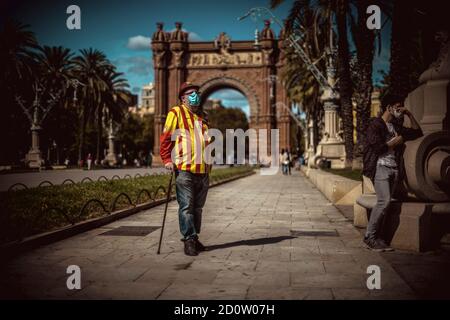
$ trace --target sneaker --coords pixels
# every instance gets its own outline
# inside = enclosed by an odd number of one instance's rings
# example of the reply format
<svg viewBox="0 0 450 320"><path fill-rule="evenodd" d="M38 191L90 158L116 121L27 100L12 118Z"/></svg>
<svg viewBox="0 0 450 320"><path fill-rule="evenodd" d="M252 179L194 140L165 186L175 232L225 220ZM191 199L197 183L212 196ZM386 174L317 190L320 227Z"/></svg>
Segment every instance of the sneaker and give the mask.
<svg viewBox="0 0 450 320"><path fill-rule="evenodd" d="M385 246L385 247L384 251L388 252L393 251L395 250L387 244L383 239L377 239L377 240L381 245Z"/></svg>
<svg viewBox="0 0 450 320"><path fill-rule="evenodd" d="M184 251L186 255L191 256L197 256L198 254L197 250L196 249L196 243L194 239L189 239L184 242Z"/></svg>
<svg viewBox="0 0 450 320"><path fill-rule="evenodd" d="M196 242L195 245L197 251L199 252L204 251L208 251L209 249L202 244L197 238L195 241Z"/></svg>
<svg viewBox="0 0 450 320"><path fill-rule="evenodd" d="M387 246L376 239L371 239L365 238L364 241L365 245L366 243L366 248L372 251L379 252L384 252L387 247Z"/></svg>

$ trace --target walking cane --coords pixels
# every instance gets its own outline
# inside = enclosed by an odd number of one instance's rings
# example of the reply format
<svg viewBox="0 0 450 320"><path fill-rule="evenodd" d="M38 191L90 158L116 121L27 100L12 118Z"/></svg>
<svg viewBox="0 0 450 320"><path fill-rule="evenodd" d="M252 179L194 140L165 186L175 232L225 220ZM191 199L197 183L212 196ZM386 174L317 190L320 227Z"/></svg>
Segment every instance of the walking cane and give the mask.
<svg viewBox="0 0 450 320"><path fill-rule="evenodd" d="M169 200L171 195L172 181L174 173L174 171L171 172L171 177L170 177L166 200L164 213L160 236L157 254L159 255L160 253L161 246L163 235L164 228L165 224L166 217L168 206Z"/></svg>

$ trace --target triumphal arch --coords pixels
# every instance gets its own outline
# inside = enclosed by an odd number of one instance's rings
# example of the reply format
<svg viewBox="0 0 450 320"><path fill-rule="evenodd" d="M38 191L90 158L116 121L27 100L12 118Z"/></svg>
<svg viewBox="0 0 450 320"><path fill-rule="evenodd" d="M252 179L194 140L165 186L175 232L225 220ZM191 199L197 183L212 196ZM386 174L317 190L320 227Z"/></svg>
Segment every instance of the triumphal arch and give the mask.
<svg viewBox="0 0 450 320"><path fill-rule="evenodd" d="M202 97L206 97L215 91L225 88L231 88L240 92L247 98L250 108L249 127L256 129L279 129L280 139L280 148L289 148L290 142L290 120L289 111L290 103L280 77L285 61L285 46L283 29L277 37L270 26L270 22L265 20L265 27L253 41L233 41L224 33L220 33L214 41L202 42L193 42L189 41L187 32L182 30L182 23L176 22L174 32L164 32L162 23L157 23L157 30L153 33L151 46L153 54L155 91L155 138L153 151L155 155L159 155L160 137L168 110L173 106L179 103L178 96L180 85L186 81L192 82L201 86Z"/></svg>

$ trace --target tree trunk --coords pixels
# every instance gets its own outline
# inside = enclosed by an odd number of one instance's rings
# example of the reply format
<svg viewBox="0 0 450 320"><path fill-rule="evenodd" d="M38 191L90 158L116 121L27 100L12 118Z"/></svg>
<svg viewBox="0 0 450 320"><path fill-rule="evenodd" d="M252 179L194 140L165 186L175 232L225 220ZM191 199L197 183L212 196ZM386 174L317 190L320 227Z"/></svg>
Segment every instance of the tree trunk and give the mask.
<svg viewBox="0 0 450 320"><path fill-rule="evenodd" d="M339 86L343 125L344 129L344 139L346 155L346 167L351 167L353 158L353 118L352 95L352 84L350 70L350 57L348 45L347 26L348 0L338 0L337 16L338 44L338 68Z"/></svg>
<svg viewBox="0 0 450 320"><path fill-rule="evenodd" d="M362 158L362 148L364 144L365 135L370 117L371 107L371 97L373 89L372 78L374 51L375 33L367 28L365 16L366 9L370 1L364 0L357 1L358 20L355 32L354 33L354 38L357 51L357 60L356 64L357 80L359 80L355 83L356 95L355 93L356 109L356 115L357 121L356 125L357 135L357 141L354 150L354 158Z"/></svg>
<svg viewBox="0 0 450 320"><path fill-rule="evenodd" d="M390 86L388 90L391 93L399 96L405 98L413 88L413 84L411 80L411 75L412 67L411 62L413 35L413 29L411 25L413 14L413 8L409 3L405 3L402 1L395 1L394 3L392 29L391 44Z"/></svg>

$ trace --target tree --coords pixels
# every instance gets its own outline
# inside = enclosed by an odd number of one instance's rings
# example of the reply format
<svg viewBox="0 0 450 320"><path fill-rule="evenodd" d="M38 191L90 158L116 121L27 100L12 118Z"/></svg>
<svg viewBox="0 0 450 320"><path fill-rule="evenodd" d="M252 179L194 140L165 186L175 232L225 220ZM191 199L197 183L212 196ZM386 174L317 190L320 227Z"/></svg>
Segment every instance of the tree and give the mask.
<svg viewBox="0 0 450 320"><path fill-rule="evenodd" d="M348 0L337 0L336 7L336 16L338 35L338 69L339 87L341 110L344 130L344 139L346 155L346 167L351 167L353 158L353 107L352 103L353 85L351 80L350 63L350 57L348 40L347 21L347 17L349 10Z"/></svg>
<svg viewBox="0 0 450 320"><path fill-rule="evenodd" d="M129 86L127 80L120 77L124 74L116 71L114 66L110 68L104 68L102 78L106 85L100 96L101 97L100 101L96 106L95 114L97 122L97 128L96 159L99 160L100 156L101 146L103 134L103 115L106 115L109 121L120 122L127 111L128 106L131 104L131 94L127 89Z"/></svg>
<svg viewBox="0 0 450 320"><path fill-rule="evenodd" d="M20 160L19 155L24 156L27 150L26 147L29 143L28 128L25 115L15 101L15 96L19 91L23 96L30 94L29 90L24 90L24 83L28 82L31 72L30 67L37 44L34 33L29 30L29 26L13 20L7 19L2 26L0 32L0 89L2 100L0 122L0 143L2 152L0 154L0 163L7 164Z"/></svg>
<svg viewBox="0 0 450 320"><path fill-rule="evenodd" d="M103 77L106 71L114 68L107 59L104 53L98 50L90 48L90 49L79 50L81 54L74 59L75 65L75 73L77 77L83 85L81 88L80 111L79 145L78 156L78 162L82 161L84 158L84 149L86 126L88 121L98 109L98 106L101 102L101 95L103 91L107 90L107 84Z"/></svg>
<svg viewBox="0 0 450 320"><path fill-rule="evenodd" d="M294 3L287 21L287 32L297 32L306 36L302 39L304 45L305 51L311 55L311 50L321 47L317 44L321 41L325 41L324 47L325 51L331 52L334 45L332 40L336 28L338 37L337 72L339 80L339 89L341 104L341 116L344 126L344 138L346 154L346 166L350 166L353 158L353 117L352 104L353 86L351 78L349 44L348 38L347 21L350 12L348 0L319 0L314 2L306 0L296 0ZM277 0L272 0L272 7L280 4L283 1ZM309 16L312 16L312 23L307 23ZM314 36L308 38L311 29ZM310 59L312 62L316 59Z"/></svg>
<svg viewBox="0 0 450 320"><path fill-rule="evenodd" d="M354 74L356 78L354 82L355 86L356 118L356 126L357 138L354 150L354 157L359 158L362 154L362 146L364 145L365 133L369 122L371 106L371 97L373 89L372 77L373 69L373 63L375 48L375 31L367 29L366 22L366 8L373 3L369 0L359 0L355 2L357 17L357 22L351 14L352 32L356 48L356 60Z"/></svg>

